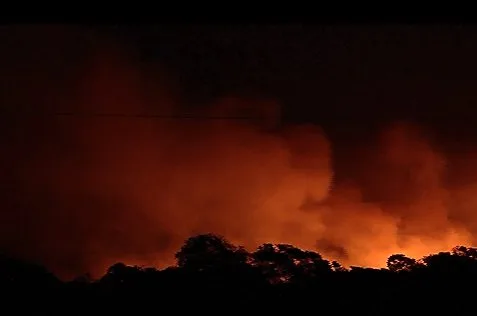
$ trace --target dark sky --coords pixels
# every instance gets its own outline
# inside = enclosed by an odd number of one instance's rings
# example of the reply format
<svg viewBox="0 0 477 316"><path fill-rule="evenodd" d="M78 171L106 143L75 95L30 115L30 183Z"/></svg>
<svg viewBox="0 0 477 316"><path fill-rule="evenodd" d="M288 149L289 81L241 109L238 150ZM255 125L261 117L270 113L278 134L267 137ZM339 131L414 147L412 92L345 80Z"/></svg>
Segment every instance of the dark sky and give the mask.
<svg viewBox="0 0 477 316"><path fill-rule="evenodd" d="M466 119L465 125L473 123L475 95L474 90L475 81L477 44L476 31L473 27L416 25L410 26L367 26L363 25L345 26L281 26L218 27L194 26L117 28L117 34L135 42L145 61L159 60L179 74L181 85L187 97L195 101L210 98L217 95L233 93L269 96L279 99L285 107L286 117L291 120L307 120L331 127L346 124L366 125L394 119L413 119L445 127L457 120Z"/></svg>
<svg viewBox="0 0 477 316"><path fill-rule="evenodd" d="M205 101L215 96L226 94L269 96L277 99L282 103L286 120L317 123L323 126L336 145L335 150L336 163L340 162L340 155L347 156L347 149L357 141L375 134L377 129L395 120L407 120L428 126L444 143L453 144L467 140L472 142L476 139L475 124L477 93L475 93L477 62L477 30L471 27L424 25L395 26L391 25L307 26L280 25L276 26L221 27L204 26L116 28L116 34L138 47L145 62L158 60L170 67L178 76L184 96L193 102Z"/></svg>
<svg viewBox="0 0 477 316"><path fill-rule="evenodd" d="M428 127L447 144L474 140L477 136L474 125L476 93L475 84L477 40L475 27L427 25L368 25L323 25L229 26L225 27L193 25L70 27L66 28L30 27L3 27L1 34L5 48L2 52L3 74L0 94L4 105L46 103L52 98L69 98L69 83L83 71L75 66L88 56L88 50L96 46L100 34L103 46L106 38L123 45L146 69L159 65L170 74L167 80L174 82L183 101L191 106L200 106L220 96L227 95L273 98L282 104L285 121L317 123L324 128L334 144L336 163L340 162L340 155L346 158L348 149L389 123L398 120L410 120ZM29 91L44 90L47 83L55 92L42 94L44 101L35 96L34 102L19 88L27 83Z"/></svg>
<svg viewBox="0 0 477 316"><path fill-rule="evenodd" d="M70 51L63 55L68 65L67 59L81 58L81 41L88 42L87 30L108 34L121 41L147 65L157 62L170 69L183 92L182 96L195 105L221 95L234 94L271 97L279 100L285 108L286 119L317 122L331 127L345 123L366 125L389 120L410 118L432 123L462 119L471 120L475 96L473 92L477 48L476 29L471 27L414 25L410 26L373 25L331 26L297 26L291 25L269 26L167 26L90 27L69 32L69 43L61 47ZM45 42L45 32L31 28L21 36L15 27L6 27L1 31L5 48L3 55L14 52L15 58L20 61L23 55L40 55L35 67L52 67L47 58L49 49L54 50L55 44ZM12 55L2 58L11 65ZM15 45L29 48L21 53ZM7 85L2 85L2 90L7 89Z"/></svg>

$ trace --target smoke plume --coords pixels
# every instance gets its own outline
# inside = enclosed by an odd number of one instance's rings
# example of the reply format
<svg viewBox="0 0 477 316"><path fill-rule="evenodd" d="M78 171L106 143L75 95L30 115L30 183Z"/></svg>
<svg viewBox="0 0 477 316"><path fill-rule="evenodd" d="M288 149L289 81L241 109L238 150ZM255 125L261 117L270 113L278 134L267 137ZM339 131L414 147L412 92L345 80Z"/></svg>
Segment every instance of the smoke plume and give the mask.
<svg viewBox="0 0 477 316"><path fill-rule="evenodd" d="M173 263L173 254L187 237L197 233L211 232L224 235L233 242L252 249L265 242L286 243L317 251L328 257L351 265L383 266L388 255L399 252L418 257L434 251L447 250L455 245L472 243L477 224L475 191L477 183L471 180L447 184L449 169L448 158L427 138L424 129L409 123L397 123L387 128L358 153L368 158L364 164L355 167L363 172L355 179L339 183L333 180L332 145L321 127L310 125L285 125L280 121L280 105L274 101L231 96L218 99L206 106L191 107L183 103L177 86L166 71L144 66L119 47L86 36L55 30L32 32L18 29L22 43L12 41L13 36L2 34L11 44L2 54L2 108L6 113L2 118L1 166L3 207L0 213L0 246L6 251L42 262L59 275L69 277L88 271L98 275L114 262L163 266ZM469 175L477 175L470 158L461 164ZM233 120L218 119L225 116L250 118ZM164 117L152 117L139 114L160 114ZM94 114L131 114L127 115L90 115Z"/></svg>

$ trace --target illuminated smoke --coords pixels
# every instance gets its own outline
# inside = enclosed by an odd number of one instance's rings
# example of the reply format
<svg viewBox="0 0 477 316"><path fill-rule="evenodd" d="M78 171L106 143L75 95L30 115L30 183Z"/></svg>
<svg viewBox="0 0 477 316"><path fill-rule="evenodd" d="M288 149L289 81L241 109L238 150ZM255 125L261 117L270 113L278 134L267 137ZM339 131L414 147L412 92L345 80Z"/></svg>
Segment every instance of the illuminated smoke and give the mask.
<svg viewBox="0 0 477 316"><path fill-rule="evenodd" d="M401 252L418 257L434 251L446 250L458 244L470 244L477 224L475 182L450 187L444 182L447 171L446 154L435 149L417 126L402 123L389 126L378 140L364 140L377 146L362 147L370 158L365 165L356 165L364 172L354 181L335 183L332 168L332 145L318 125L286 126L281 123L279 104L272 100L259 100L233 96L219 99L204 108L191 108L181 102L174 85L166 80L168 73L152 71L124 56L118 47L100 45L98 40L83 36L79 45L71 33L57 32L51 37L26 36L23 60L13 54L4 58L4 86L9 78L11 95L2 94L3 106L18 114L3 118L2 172L4 180L0 241L5 250L40 261L64 277L89 271L98 274L115 261L123 260L129 263L164 265L173 263L173 254L189 235L207 232L222 234L235 243L242 244L251 249L264 242L283 242L318 251L345 264L383 266L389 254ZM27 116L28 111L38 113L49 111L83 113L157 113L167 115L191 114L198 117L245 116L251 120L234 120L67 116ZM34 52L28 43L33 37L43 44L43 50ZM66 52L73 43L73 47L85 46L76 59ZM37 61L42 56L47 60L40 65ZM29 72L17 65L32 67Z"/></svg>

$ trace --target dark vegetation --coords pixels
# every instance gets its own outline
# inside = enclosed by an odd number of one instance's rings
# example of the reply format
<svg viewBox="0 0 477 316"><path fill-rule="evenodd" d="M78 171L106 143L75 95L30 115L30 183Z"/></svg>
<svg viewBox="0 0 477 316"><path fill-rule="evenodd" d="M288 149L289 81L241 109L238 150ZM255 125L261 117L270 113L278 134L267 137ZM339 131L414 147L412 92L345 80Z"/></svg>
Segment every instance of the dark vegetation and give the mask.
<svg viewBox="0 0 477 316"><path fill-rule="evenodd" d="M418 260L399 254L391 255L387 262L387 269L374 269L358 267L344 268L336 261L328 262L317 253L303 250L284 244L264 244L252 253L231 244L219 236L209 234L190 237L176 255L177 265L163 270L125 265L121 263L114 264L101 279L95 280L81 277L69 282L62 282L41 266L6 257L0 257L0 282L3 308L10 314L36 314L86 315L98 313L117 314L157 314L206 313L213 314L301 312L316 314L337 314L362 313L366 315L453 313L471 315L476 309L473 300L477 278L477 249L459 246L447 252L430 255Z"/></svg>

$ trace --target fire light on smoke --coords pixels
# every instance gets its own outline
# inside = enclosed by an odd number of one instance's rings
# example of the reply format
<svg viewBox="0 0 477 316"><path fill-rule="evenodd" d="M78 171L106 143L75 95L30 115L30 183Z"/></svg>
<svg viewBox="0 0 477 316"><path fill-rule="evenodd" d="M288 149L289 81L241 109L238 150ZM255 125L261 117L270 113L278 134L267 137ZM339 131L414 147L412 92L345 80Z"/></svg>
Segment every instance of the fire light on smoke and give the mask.
<svg viewBox="0 0 477 316"><path fill-rule="evenodd" d="M224 235L233 242L252 249L265 242L286 243L313 250L346 264L382 267L391 253L405 253L416 258L432 252L447 250L456 245L472 243L477 219L472 210L477 201L473 194L476 183L448 186L444 179L448 171L445 153L436 150L418 127L407 124L396 124L383 131L380 139L363 141L377 146L362 147L371 159L363 167L362 181L334 182L332 162L333 145L320 127L312 125L290 126L280 124L279 104L269 100L254 100L237 96L218 99L208 107L192 110L197 117L232 116L246 115L260 120L218 120L196 119L184 120L124 117L20 117L4 126L11 139L2 144L2 171L6 180L14 188L15 194L5 194L1 218L0 244L4 248L39 260L61 275L69 276L89 271L97 274L116 261L161 265L173 263L173 254L187 237L206 231ZM59 109L79 113L151 113L180 114L185 108L161 75L152 72L107 49L100 54L92 53L81 64L82 70L71 71L71 78L56 92L40 74L36 79L43 87L42 91L34 90L29 101L54 99ZM30 89L22 79L17 85ZM64 97L67 84L70 97ZM39 102L36 111L45 110ZM13 104L14 96L6 101ZM62 97L51 97L55 92Z"/></svg>

